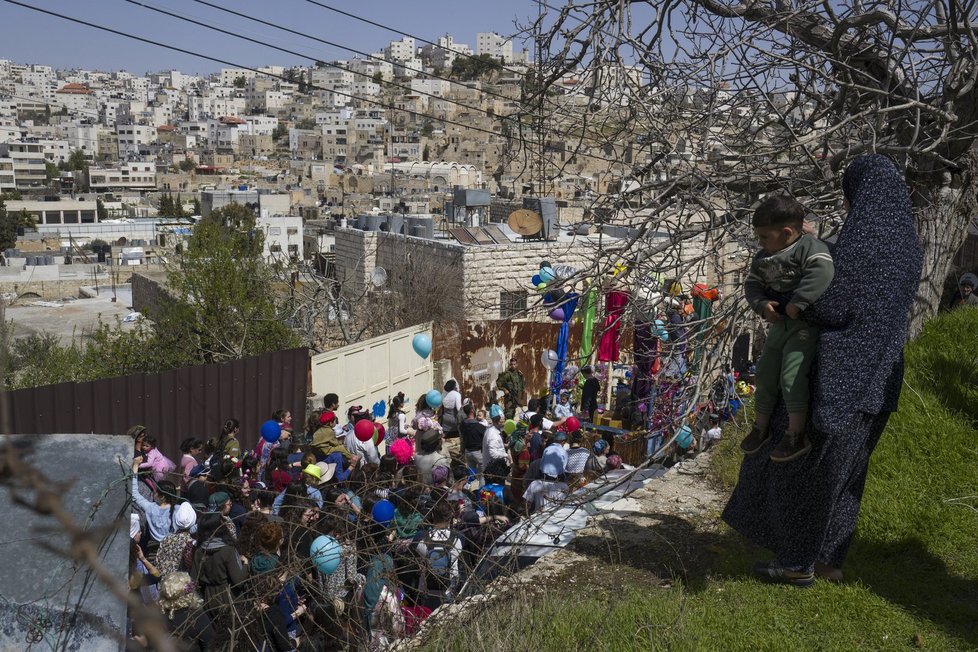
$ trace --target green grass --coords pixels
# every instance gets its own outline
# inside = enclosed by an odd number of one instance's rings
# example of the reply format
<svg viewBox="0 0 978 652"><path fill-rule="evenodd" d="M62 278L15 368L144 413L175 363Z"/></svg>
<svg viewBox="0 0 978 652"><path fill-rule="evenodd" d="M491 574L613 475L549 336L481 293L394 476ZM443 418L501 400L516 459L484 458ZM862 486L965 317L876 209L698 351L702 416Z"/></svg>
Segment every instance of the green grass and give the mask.
<svg viewBox="0 0 978 652"><path fill-rule="evenodd" d="M700 560L695 568L674 569L683 580L661 589L650 573L635 566L599 560L569 570L559 578L535 586L532 594L507 596L466 626L440 630L428 643L429 649L522 650L973 650L978 649L978 460L978 310L961 310L932 319L922 336L908 347L906 379L898 413L894 415L873 457L855 540L845 567L847 582L838 586L821 582L809 590L769 586L750 579L750 566L766 553L749 547L732 531L686 543L713 552L689 557ZM715 481L728 488L735 484L740 461L737 445L744 429L728 429L710 464Z"/></svg>

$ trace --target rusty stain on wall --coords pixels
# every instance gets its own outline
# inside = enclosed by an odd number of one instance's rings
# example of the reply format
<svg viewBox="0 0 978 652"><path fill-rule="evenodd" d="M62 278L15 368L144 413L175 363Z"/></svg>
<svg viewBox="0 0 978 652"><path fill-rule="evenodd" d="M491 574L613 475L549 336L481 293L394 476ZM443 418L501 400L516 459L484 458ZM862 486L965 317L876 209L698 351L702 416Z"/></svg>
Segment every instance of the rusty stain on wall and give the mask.
<svg viewBox="0 0 978 652"><path fill-rule="evenodd" d="M433 329L433 360L450 359L454 377L459 381L462 395L480 406L484 405L495 390L495 380L507 366L510 359L514 358L525 377L527 391L534 395L547 394L548 371L539 360L544 349L555 349L559 327L557 323L499 320L490 321L436 322ZM580 344L581 324L573 323L570 328L569 351L576 352ZM524 402L529 397L521 397Z"/></svg>

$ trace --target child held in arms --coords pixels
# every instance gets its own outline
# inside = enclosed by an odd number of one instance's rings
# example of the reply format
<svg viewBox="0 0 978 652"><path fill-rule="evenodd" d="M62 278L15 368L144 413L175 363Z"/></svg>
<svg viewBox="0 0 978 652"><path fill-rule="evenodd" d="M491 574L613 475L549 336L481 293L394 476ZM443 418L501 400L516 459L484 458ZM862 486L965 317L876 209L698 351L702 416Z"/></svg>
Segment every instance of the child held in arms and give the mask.
<svg viewBox="0 0 978 652"><path fill-rule="evenodd" d="M809 370L815 353L818 335L817 327L799 316L825 292L834 275L834 266L827 245L803 231L805 208L793 198L783 195L767 197L756 210L751 223L761 249L754 257L744 287L746 298L751 307L770 324L762 356L756 367L755 426L740 445L746 454L755 454L770 440L769 423L780 391L788 411L789 421L787 431L770 455L773 462L787 462L800 458L812 448L805 429L809 405Z"/></svg>

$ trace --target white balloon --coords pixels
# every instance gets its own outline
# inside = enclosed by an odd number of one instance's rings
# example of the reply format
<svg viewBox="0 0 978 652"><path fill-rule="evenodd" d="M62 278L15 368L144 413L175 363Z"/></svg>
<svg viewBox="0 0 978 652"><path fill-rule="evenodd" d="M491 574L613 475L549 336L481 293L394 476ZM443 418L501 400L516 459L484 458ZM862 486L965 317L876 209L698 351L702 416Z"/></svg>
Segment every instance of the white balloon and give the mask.
<svg viewBox="0 0 978 652"><path fill-rule="evenodd" d="M559 362L559 359L555 351L548 349L541 354L541 363L549 370L553 370Z"/></svg>
<svg viewBox="0 0 978 652"><path fill-rule="evenodd" d="M570 364L565 367L563 376L566 378L571 379L575 377L579 372L580 370L578 366L573 364Z"/></svg>

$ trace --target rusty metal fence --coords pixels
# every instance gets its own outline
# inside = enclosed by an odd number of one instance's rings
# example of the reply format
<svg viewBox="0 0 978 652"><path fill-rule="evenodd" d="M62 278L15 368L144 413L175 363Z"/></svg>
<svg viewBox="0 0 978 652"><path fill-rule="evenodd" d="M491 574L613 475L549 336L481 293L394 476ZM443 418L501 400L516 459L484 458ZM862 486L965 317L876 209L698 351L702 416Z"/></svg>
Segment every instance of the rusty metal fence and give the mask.
<svg viewBox="0 0 978 652"><path fill-rule="evenodd" d="M219 435L225 419L236 418L241 422L240 442L249 449L257 443L260 425L279 409L291 410L294 425L300 429L304 425L309 366L309 349L296 348L225 363L183 368L156 374L142 374L77 383L65 383L6 392L11 432L18 434L84 433L124 435L131 425L142 424L156 437L161 451L175 461L179 461L179 444L186 437L195 436L204 440Z"/></svg>

